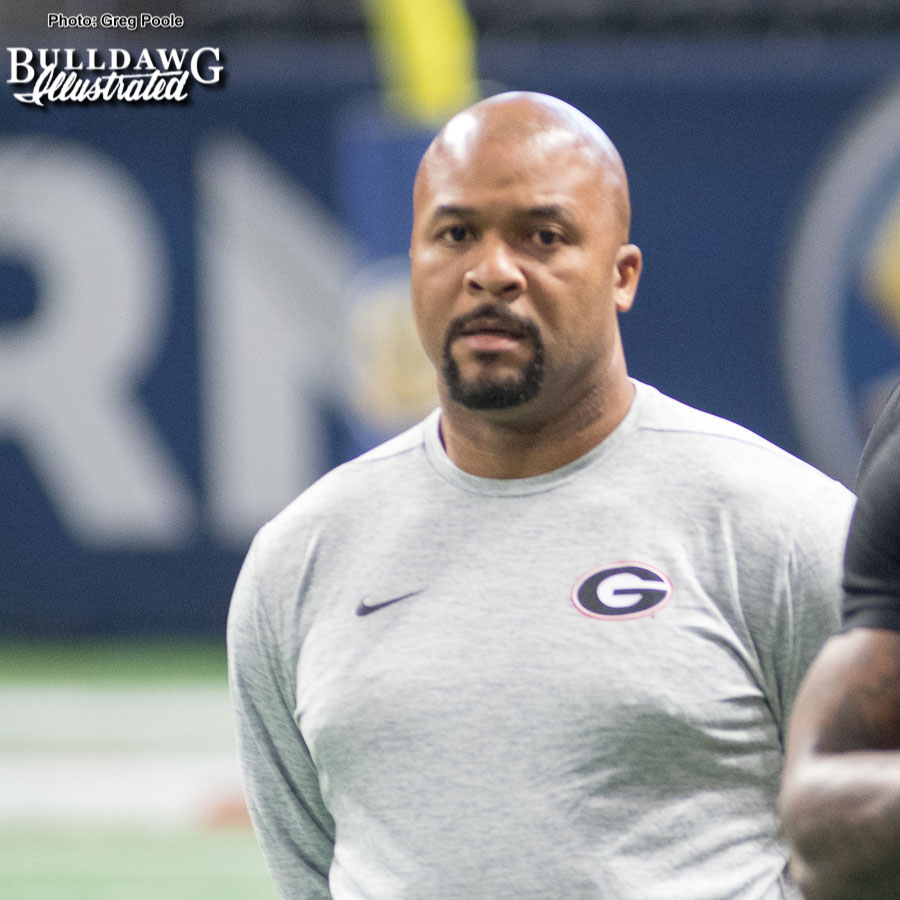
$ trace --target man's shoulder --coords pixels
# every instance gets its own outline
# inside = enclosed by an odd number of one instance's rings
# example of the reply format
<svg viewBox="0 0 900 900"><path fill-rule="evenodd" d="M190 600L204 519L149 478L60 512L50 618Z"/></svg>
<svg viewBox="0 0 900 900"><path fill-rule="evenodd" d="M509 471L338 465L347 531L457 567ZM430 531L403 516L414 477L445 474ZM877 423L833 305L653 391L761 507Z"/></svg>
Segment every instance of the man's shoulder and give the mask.
<svg viewBox="0 0 900 900"><path fill-rule="evenodd" d="M645 402L640 427L645 433L657 433L666 443L666 454L686 477L701 478L715 491L755 494L761 499L767 496L782 497L791 503L804 496L815 496L845 506L853 502L853 495L847 488L818 469L744 426L717 415L697 409L644 385Z"/></svg>
<svg viewBox="0 0 900 900"><path fill-rule="evenodd" d="M644 401L644 413L641 424L641 429L695 437L701 443L708 441L711 448L724 448L724 442L732 442L792 459L796 459L773 443L746 427L718 415L691 406L647 385L639 385Z"/></svg>
<svg viewBox="0 0 900 900"><path fill-rule="evenodd" d="M413 427L327 472L305 490L267 523L262 530L269 540L291 534L325 519L333 521L344 515L363 515L367 509L376 508L383 502L383 498L400 490L411 472L424 458L423 448L426 430L432 421L431 416Z"/></svg>
<svg viewBox="0 0 900 900"><path fill-rule="evenodd" d="M889 397L868 436L860 463L858 486L868 488L874 483L880 491L887 485L896 491L897 483L900 478L900 465L897 461L900 457L900 382Z"/></svg>

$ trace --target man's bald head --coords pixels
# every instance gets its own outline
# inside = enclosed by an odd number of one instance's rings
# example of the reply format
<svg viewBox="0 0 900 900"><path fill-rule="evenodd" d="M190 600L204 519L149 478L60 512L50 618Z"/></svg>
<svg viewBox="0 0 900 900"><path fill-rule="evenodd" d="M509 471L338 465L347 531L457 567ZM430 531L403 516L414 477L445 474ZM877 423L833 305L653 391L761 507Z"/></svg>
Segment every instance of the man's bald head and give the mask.
<svg viewBox="0 0 900 900"><path fill-rule="evenodd" d="M420 164L416 179L416 194L427 179L430 169L442 161L464 165L472 156L477 146L485 142L507 142L512 146L525 142L537 142L550 155L578 152L593 164L609 189L627 239L631 214L627 178L623 162L612 141L596 123L576 108L555 97L535 92L507 92L487 98L462 111L447 122L429 146Z"/></svg>

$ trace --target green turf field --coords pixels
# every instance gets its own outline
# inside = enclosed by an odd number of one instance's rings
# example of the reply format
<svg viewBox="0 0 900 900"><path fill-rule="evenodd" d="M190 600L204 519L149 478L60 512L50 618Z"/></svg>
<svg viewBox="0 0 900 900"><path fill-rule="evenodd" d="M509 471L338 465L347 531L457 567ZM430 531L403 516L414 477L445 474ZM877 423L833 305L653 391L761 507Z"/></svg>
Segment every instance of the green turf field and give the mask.
<svg viewBox="0 0 900 900"><path fill-rule="evenodd" d="M220 644L205 642L4 642L0 642L0 777L0 896L6 900L203 900L239 898L270 900L276 898L252 832L241 813L227 696L224 651Z"/></svg>
<svg viewBox="0 0 900 900"><path fill-rule="evenodd" d="M252 835L247 828L224 828L212 830L121 830L98 827L78 828L24 828L7 826L0 829L0 896L8 900L248 900L276 898Z"/></svg>
<svg viewBox="0 0 900 900"><path fill-rule="evenodd" d="M97 640L0 640L0 685L13 682L75 682L96 684L153 682L159 684L178 682L224 682L226 678L226 660L224 644L209 640L172 640L120 639L107 641Z"/></svg>

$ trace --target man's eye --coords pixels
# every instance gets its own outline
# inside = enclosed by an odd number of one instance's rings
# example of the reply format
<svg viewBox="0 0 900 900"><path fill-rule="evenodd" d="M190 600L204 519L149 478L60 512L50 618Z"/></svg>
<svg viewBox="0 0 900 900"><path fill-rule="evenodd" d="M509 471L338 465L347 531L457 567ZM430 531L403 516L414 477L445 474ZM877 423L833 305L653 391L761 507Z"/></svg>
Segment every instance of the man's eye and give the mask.
<svg viewBox="0 0 900 900"><path fill-rule="evenodd" d="M463 225L448 226L442 234L444 240L448 243L454 244L463 242L469 237L469 229Z"/></svg>
<svg viewBox="0 0 900 900"><path fill-rule="evenodd" d="M556 231L552 229L546 228L537 230L533 236L533 240L542 247L550 247L562 241L562 236Z"/></svg>

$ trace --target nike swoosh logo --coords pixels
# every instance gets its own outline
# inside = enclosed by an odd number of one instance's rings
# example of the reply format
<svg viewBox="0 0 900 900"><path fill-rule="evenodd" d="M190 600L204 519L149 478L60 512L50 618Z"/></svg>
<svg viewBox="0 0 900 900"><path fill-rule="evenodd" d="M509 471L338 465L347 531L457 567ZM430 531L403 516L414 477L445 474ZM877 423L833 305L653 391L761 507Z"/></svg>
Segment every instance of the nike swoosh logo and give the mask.
<svg viewBox="0 0 900 900"><path fill-rule="evenodd" d="M356 609L356 616L364 616L382 609L393 604L417 595L422 593L422 588L376 604L367 604L365 600L361 600Z"/></svg>

